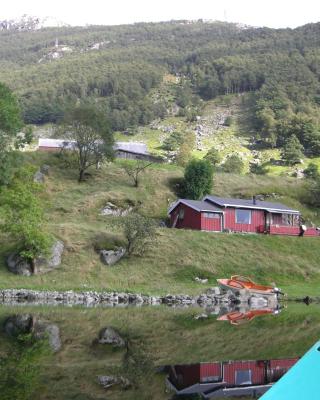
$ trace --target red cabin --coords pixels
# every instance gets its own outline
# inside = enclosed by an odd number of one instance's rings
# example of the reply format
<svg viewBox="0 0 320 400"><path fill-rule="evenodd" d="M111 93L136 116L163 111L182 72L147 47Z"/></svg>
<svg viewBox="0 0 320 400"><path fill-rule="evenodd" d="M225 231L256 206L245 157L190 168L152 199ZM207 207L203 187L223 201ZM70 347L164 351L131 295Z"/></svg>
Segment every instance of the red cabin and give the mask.
<svg viewBox="0 0 320 400"><path fill-rule="evenodd" d="M169 214L171 221L171 227L220 232L224 231L231 232L262 233L297 236L320 236L320 231L316 228L307 228L301 224L301 216L299 211L290 208L280 203L276 203L257 200L255 197L251 200L224 198L210 195L206 195L203 200L199 201L184 199L177 200L169 209Z"/></svg>
<svg viewBox="0 0 320 400"><path fill-rule="evenodd" d="M202 363L190 365L178 365L169 367L169 375L167 379L167 385L179 395L195 394L199 394L205 399L263 394L293 366L298 361L298 357L293 359L237 361Z"/></svg>

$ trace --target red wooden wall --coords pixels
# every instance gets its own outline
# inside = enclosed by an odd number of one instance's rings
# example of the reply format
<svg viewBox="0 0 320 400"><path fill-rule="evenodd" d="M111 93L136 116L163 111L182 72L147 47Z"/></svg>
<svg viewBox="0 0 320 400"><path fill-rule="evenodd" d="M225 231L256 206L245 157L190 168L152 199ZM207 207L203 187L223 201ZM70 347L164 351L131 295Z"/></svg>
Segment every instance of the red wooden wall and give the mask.
<svg viewBox="0 0 320 400"><path fill-rule="evenodd" d="M264 383L265 373L265 368L264 364L256 361L252 361L244 362L240 361L238 362L232 361L231 364L227 363L223 365L223 380L230 385L236 385L236 371L247 370L251 370L251 376L252 384L260 384Z"/></svg>
<svg viewBox="0 0 320 400"><path fill-rule="evenodd" d="M215 363L201 363L200 366L200 382L204 380L205 378L210 377L217 376L221 378L222 381L222 370L220 361Z"/></svg>
<svg viewBox="0 0 320 400"><path fill-rule="evenodd" d="M171 226L172 226L178 214L180 209L184 209L184 219L182 220L178 219L176 226L176 228L187 228L201 230L201 213L183 204L179 204L171 214Z"/></svg>
<svg viewBox="0 0 320 400"><path fill-rule="evenodd" d="M236 216L234 208L225 208L225 229L229 229L236 232L256 232L260 233L264 232L265 228L265 212L262 210L251 210L251 224L242 224L236 223Z"/></svg>
<svg viewBox="0 0 320 400"><path fill-rule="evenodd" d="M222 220L222 214L219 215L219 218L206 218L205 215L207 213L201 213L201 229L207 231L221 231L222 223L221 218Z"/></svg>

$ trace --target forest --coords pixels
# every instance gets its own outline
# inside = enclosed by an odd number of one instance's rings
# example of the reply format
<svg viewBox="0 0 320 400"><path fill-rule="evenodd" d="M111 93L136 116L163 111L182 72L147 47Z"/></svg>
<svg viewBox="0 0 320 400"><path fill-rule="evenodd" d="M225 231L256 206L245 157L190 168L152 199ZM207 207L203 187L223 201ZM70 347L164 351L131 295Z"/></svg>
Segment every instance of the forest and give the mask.
<svg viewBox="0 0 320 400"><path fill-rule="evenodd" d="M139 23L131 25L108 26L65 27L23 31L11 30L0 30L0 81L8 85L19 96L25 123L38 124L60 121L67 109L78 103L93 103L103 111L108 118L113 130L126 130L139 125L146 125L156 118L164 118L168 109L167 99L155 96L154 91L161 83L165 74L170 73L180 78L175 90L175 100L182 110L191 110L200 106L202 100L210 100L219 95L234 93L238 94L249 93L250 123L256 133L256 137L265 147L281 147L291 139L294 146L298 147L308 156L320 156L320 24L310 24L294 29L282 29L256 28L221 22L205 22L200 20L192 23L185 21L173 21L161 23Z"/></svg>

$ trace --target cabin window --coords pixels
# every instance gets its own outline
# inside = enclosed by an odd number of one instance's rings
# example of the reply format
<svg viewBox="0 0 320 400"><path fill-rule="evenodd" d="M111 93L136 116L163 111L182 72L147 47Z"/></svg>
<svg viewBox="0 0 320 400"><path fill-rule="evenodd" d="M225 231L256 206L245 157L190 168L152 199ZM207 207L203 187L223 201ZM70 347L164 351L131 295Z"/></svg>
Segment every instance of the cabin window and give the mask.
<svg viewBox="0 0 320 400"><path fill-rule="evenodd" d="M182 220L184 219L185 213L185 211L182 207L179 211L179 219Z"/></svg>
<svg viewBox="0 0 320 400"><path fill-rule="evenodd" d="M252 370L239 370L235 372L235 384L238 385L248 385L252 384L251 371Z"/></svg>
<svg viewBox="0 0 320 400"><path fill-rule="evenodd" d="M299 215L295 214L282 214L282 224L285 225L291 226L295 226L299 225Z"/></svg>
<svg viewBox="0 0 320 400"><path fill-rule="evenodd" d="M251 212L250 210L236 209L236 223L243 224L250 224L251 222Z"/></svg>
<svg viewBox="0 0 320 400"><path fill-rule="evenodd" d="M205 218L214 219L219 219L220 217L221 216L217 213L211 213L205 212L204 215Z"/></svg>

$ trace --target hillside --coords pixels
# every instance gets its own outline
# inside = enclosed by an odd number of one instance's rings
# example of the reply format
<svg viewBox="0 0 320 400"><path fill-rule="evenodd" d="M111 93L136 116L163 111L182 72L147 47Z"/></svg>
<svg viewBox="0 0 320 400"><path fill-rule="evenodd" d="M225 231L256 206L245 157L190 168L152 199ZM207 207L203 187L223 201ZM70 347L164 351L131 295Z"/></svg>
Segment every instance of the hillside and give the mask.
<svg viewBox="0 0 320 400"><path fill-rule="evenodd" d="M261 148L266 150L281 149L293 135L297 136L306 157L316 157L320 155L319 101L320 55L319 24L311 24L295 29L274 29L243 27L232 23L172 21L161 23L146 23L118 26L59 27L25 31L9 30L0 30L0 80L8 85L19 97L25 122L33 124L55 123L59 121L70 106L80 102L92 102L106 114L114 131L134 133L138 130L148 129L144 139L158 145L162 140L161 133L150 129L168 119L177 115L187 121L194 122L203 114L213 123L210 105L221 97L232 95L241 96L242 108L237 105L240 117L245 107L245 120L239 130L247 137L239 144L247 148L258 143ZM194 150L205 149L210 145L220 146L224 138L199 144L197 137ZM180 127L184 135L190 127L189 123ZM247 150L242 149L244 159L248 159Z"/></svg>
<svg viewBox="0 0 320 400"><path fill-rule="evenodd" d="M159 294L176 293L201 293L203 286L195 281L196 276L209 277L209 285L214 285L217 278L235 273L249 275L258 280L267 283L275 281L291 295L317 294L317 287L314 280L320 276L318 263L319 245L317 238L272 237L261 235L219 234L163 228L157 229L157 238L144 255L124 259L114 269L103 266L94 248L97 241L106 245L122 235L118 222L121 217L103 216L99 214L108 201L118 205L133 204L139 205L139 212L160 221L166 219L167 207L177 196L173 190L182 175L182 169L173 165L155 165L145 172L140 188L134 188L119 163L108 164L100 171L91 170L93 176L85 183L78 185L76 171L66 169L54 155L39 153L26 153L25 157L34 165L50 164L52 170L46 182L46 229L67 244L62 266L49 274L30 277L16 276L8 272L5 267L5 257L15 245L2 237L0 279L2 288L76 289L117 290ZM301 210L305 218L319 224L319 215L304 203L308 190L303 180L298 181L293 178L215 173L213 193L247 198L255 194L261 194Z"/></svg>

